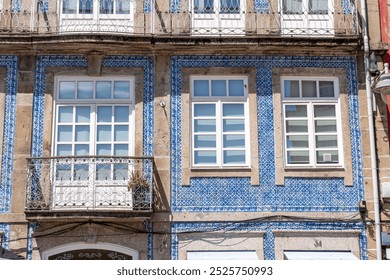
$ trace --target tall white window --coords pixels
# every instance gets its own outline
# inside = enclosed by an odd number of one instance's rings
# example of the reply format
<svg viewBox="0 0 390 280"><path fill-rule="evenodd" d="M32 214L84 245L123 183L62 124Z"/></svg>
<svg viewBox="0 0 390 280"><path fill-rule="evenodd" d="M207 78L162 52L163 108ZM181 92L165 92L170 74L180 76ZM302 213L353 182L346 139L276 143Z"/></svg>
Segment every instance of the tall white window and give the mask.
<svg viewBox="0 0 390 280"><path fill-rule="evenodd" d="M101 77L97 78L83 77L57 77L55 85L55 105L53 127L53 156L55 156L51 167L54 178L53 185L53 206L58 208L65 207L128 207L132 205L132 194L128 189L128 182L132 166L126 157L134 155L134 79L129 77Z"/></svg>
<svg viewBox="0 0 390 280"><path fill-rule="evenodd" d="M133 155L134 123L133 109L134 91L134 79L105 77L96 79L84 78L58 78L56 83L57 95L55 108L56 114L54 125L55 127L53 152L54 156L128 156ZM63 179L80 179L76 169L85 170L85 166L79 166L75 165L71 171L68 165L61 172L61 165L57 171ZM113 170L112 179L118 179L121 169ZM98 172L97 175L105 173L104 171ZM65 178L70 176L75 178ZM114 168L120 168L119 165Z"/></svg>
<svg viewBox="0 0 390 280"><path fill-rule="evenodd" d="M191 77L192 109L192 167L217 167L240 166L249 166L249 127L248 104L247 78L242 76L220 77L198 76L200 77Z"/></svg>
<svg viewBox="0 0 390 280"><path fill-rule="evenodd" d="M340 103L338 87L338 80L335 78L310 78L282 77L283 110L284 130L284 139L285 161L286 166L305 166L309 167L332 166L342 166L343 162L340 108Z"/></svg>

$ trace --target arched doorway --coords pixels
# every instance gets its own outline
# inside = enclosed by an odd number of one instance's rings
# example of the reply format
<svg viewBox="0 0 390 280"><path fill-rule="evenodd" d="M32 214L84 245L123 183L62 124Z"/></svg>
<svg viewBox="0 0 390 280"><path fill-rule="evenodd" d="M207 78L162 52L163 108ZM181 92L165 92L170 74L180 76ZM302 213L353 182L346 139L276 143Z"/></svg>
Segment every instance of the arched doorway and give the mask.
<svg viewBox="0 0 390 280"><path fill-rule="evenodd" d="M74 243L63 245L53 248L46 250L42 253L42 259L47 260L136 260L140 257L138 251L123 246L107 243L100 243L92 244L80 242L78 243Z"/></svg>

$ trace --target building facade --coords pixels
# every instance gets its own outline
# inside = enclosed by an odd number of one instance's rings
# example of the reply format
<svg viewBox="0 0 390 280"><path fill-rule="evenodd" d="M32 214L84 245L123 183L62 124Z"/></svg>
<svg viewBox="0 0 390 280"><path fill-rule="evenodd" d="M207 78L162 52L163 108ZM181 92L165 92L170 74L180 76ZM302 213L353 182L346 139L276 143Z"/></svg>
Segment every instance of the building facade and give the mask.
<svg viewBox="0 0 390 280"><path fill-rule="evenodd" d="M369 117L366 100L364 32L360 15L366 12L366 6L351 0L294 1L284 0L174 0L167 1L128 0L2 0L0 7L0 111L1 149L0 226L3 247L28 259L277 259L374 259L375 251L370 215L373 211L369 189L372 184L368 135ZM375 12L368 17L375 19Z"/></svg>

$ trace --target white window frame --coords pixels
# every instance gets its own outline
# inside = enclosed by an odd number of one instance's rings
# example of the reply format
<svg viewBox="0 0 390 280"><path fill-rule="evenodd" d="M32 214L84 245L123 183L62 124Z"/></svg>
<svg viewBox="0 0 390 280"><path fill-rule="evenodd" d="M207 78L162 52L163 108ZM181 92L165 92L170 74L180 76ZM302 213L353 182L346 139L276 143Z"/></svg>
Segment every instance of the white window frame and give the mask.
<svg viewBox="0 0 390 280"><path fill-rule="evenodd" d="M221 168L250 167L250 142L249 111L248 78L245 76L191 76L190 79L191 105L190 114L191 124L190 128L191 140L190 139L191 147L191 168ZM194 127L194 104L216 104L216 133L215 131L216 139L216 164L195 164L195 152L197 149L193 147L195 142L194 138L195 136ZM223 164L223 152L228 149L223 149L223 119L222 106L225 104L244 104L244 121L245 131L237 134L244 134L245 143L244 148L236 149L232 150L245 150L245 163L239 164ZM234 96L211 96L211 80L222 80L226 81L231 80L243 80L244 88L244 96L240 97ZM208 80L210 85L209 96L194 96L194 80ZM205 150L204 147L198 150Z"/></svg>
<svg viewBox="0 0 390 280"><path fill-rule="evenodd" d="M134 155L134 150L135 132L135 120L135 78L132 76L104 76L96 78L85 76L55 76L55 90L53 106L53 120L52 129L53 133L52 142L52 155L55 156L57 152L57 134L58 112L60 106L90 106L91 108L95 108L95 112L90 114L93 119L94 117L93 125L91 125L90 137L91 141L89 155L96 155L95 147L97 142L96 136L93 140L92 138L96 133L95 129L97 125L96 114L96 108L99 106L118 106L125 105L130 107L129 118L129 156ZM78 82L86 82L86 81L95 83L99 81L111 81L112 83L115 81L128 81L130 86L130 98L122 99L116 99L112 98L108 99L99 99L95 98L91 99L59 99L59 90L60 82L76 82L76 89Z"/></svg>
<svg viewBox="0 0 390 280"><path fill-rule="evenodd" d="M341 168L344 166L343 147L342 126L340 104L339 82L337 77L311 77L283 76L281 78L282 100L283 137L284 158L285 166L287 167L328 168ZM338 150L338 163L317 163L316 149L316 141L315 137L321 133L315 132L314 105L334 105L335 107L336 133L332 133L337 136L337 148L331 148L331 150ZM309 163L305 164L291 163L288 162L288 150L300 150L287 147L287 136L295 133L286 133L286 113L285 106L287 105L306 105L307 113L308 129L307 133L301 133L308 135L308 148L304 148L303 150L309 150ZM285 80L294 81L299 81L300 87L299 97L285 97ZM334 88L334 97L319 97L319 81L329 81L333 82ZM316 85L317 97L302 97L302 81L316 81ZM318 148L318 150L327 150L323 148ZM333 134L329 132L324 134L325 135ZM295 135L300 135L297 132Z"/></svg>
<svg viewBox="0 0 390 280"><path fill-rule="evenodd" d="M128 144L127 156L134 155L135 123L135 108L134 104L135 98L135 82L133 76L105 76L96 78L84 76L56 76L55 81L53 109L52 140L52 155L57 157L57 151L58 143L64 142L71 145L73 151L69 157L74 156L74 148L76 144L84 144L88 143L89 149L87 156L97 156L97 144L105 144L109 143L111 147L111 153L107 156L114 156L113 151L115 144ZM70 162L70 176L64 179L56 177L57 167L63 165L63 159L58 163L54 163L52 170L55 179L53 191L53 207L61 208L73 203L74 207L104 207L97 204L102 203L101 198L95 194L92 198L80 197L81 193L94 193L97 187L104 192L105 184L111 181L113 188L126 188L128 178L116 178L115 172L110 165L110 178L95 178L95 176L90 176L78 178L74 178L76 165ZM91 109L89 116L90 120L88 124L89 128L89 141L77 142L74 137L76 132L75 127L77 124L73 115L72 122L68 122L63 125L73 125L71 141L58 141L58 128L60 124L58 121L59 107L64 107L68 106L75 110L75 108L85 106ZM106 106L110 107L121 106L129 107L129 120L125 122L114 122L112 118L110 122L103 122L99 124L103 126L111 125L111 140L107 141L98 141L97 136L97 130L99 123L97 119L97 110L98 106ZM93 97L89 99L77 99L76 89L74 99L60 99L60 82L75 82L75 90L78 82L94 82ZM95 84L100 81L111 81L111 98L95 98ZM127 98L113 98L114 92L114 82L119 81L129 82L129 90L130 96ZM123 141L119 140L115 140L113 127L115 123L119 125L128 125L128 140ZM132 196L130 192L121 198L124 206L131 203ZM88 162L88 173L95 172L96 165L90 165ZM69 180L72 182L70 185Z"/></svg>

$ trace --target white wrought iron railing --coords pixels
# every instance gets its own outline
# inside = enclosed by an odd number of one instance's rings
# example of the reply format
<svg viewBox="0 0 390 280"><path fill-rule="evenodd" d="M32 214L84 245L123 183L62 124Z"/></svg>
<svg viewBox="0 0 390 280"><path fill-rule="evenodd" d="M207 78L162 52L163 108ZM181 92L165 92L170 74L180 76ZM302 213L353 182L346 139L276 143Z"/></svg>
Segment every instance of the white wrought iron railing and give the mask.
<svg viewBox="0 0 390 280"><path fill-rule="evenodd" d="M28 167L26 193L26 210L106 210L151 210L153 198L153 157L147 157L83 156L76 156L72 157L43 157L27 158Z"/></svg>
<svg viewBox="0 0 390 280"><path fill-rule="evenodd" d="M359 32L357 10L354 0L321 0L317 1L307 0L56 0L4 0L0 10L0 34L35 34L39 35L48 34L100 34L104 33L111 34L170 36L211 36L221 35L228 36L265 36L269 35L294 36L316 36L355 35Z"/></svg>

